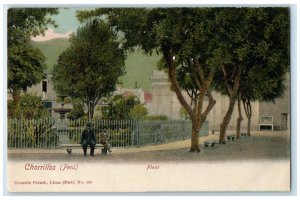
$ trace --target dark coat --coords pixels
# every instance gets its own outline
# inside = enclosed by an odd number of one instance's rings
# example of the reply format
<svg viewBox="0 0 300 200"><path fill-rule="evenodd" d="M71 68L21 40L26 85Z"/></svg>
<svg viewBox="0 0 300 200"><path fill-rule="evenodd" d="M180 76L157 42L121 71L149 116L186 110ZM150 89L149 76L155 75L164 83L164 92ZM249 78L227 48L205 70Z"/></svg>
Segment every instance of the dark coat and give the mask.
<svg viewBox="0 0 300 200"><path fill-rule="evenodd" d="M94 133L92 129L86 129L82 132L81 137L80 144L84 146L90 145L91 146L95 146L96 142L95 134Z"/></svg>

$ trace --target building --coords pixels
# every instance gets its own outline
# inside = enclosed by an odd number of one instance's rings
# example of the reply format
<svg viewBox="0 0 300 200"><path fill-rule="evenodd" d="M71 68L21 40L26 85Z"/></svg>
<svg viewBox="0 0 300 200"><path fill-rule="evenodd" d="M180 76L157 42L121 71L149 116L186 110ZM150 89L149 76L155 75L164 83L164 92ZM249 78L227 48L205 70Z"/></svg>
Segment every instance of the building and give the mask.
<svg viewBox="0 0 300 200"><path fill-rule="evenodd" d="M177 98L176 94L171 89L171 85L165 72L154 70L151 78L152 86L152 91L145 91L141 89L130 89L118 86L114 94L121 94L125 96L133 95L139 98L141 102L146 106L150 115L164 115L173 120L181 119L180 110L182 107ZM269 120L268 124L271 124L273 130L287 130L290 126L290 83L287 81L286 91L283 97L278 99L273 103L266 103L252 102L252 107L251 130L259 130L262 118L266 118ZM46 107L51 111L52 108L57 108L61 106L61 104L56 102L57 96L52 84L51 75L48 75L46 79L43 80L39 83L27 89L27 91L41 97L45 102ZM220 129L220 125L227 110L229 103L228 97L215 92L211 93L216 101L217 102L207 117L207 121L209 121L209 129L217 131ZM236 106L231 119L228 129L230 131L235 131L236 123L238 116L238 112ZM242 131L246 131L247 127L247 119L243 107L242 109L243 119L241 129ZM183 91L184 98L189 99L189 96ZM96 107L95 114L102 115ZM207 105L209 99L205 99L204 105ZM101 101L97 107L102 107ZM71 107L71 104L67 104L66 107ZM58 117L58 115L52 112L54 116ZM286 79L289 80L288 74Z"/></svg>
<svg viewBox="0 0 300 200"><path fill-rule="evenodd" d="M181 119L180 113L181 105L178 100L176 95L171 89L171 85L168 79L167 74L162 71L153 71L152 78L152 93L153 97L152 102L152 109L150 112L151 115L165 115L172 119ZM286 91L283 97L278 99L273 103L263 103L255 102L251 103L252 109L251 130L259 130L260 119L264 117L272 117L272 121L268 123L273 125L274 130L287 130L289 127L290 103L290 86L289 81L287 82ZM209 130L220 130L220 125L227 110L228 109L229 101L228 97L215 92L213 92L212 95L216 101L215 105L207 117L207 119L209 122ZM232 115L230 123L227 129L231 131L235 131L238 114L237 106L235 106L235 109ZM243 107L242 110L243 119L241 126L241 130L247 130L247 119ZM189 99L188 95L183 92L186 99ZM204 105L208 105L208 99L206 99ZM288 75L286 80L289 80L289 76Z"/></svg>

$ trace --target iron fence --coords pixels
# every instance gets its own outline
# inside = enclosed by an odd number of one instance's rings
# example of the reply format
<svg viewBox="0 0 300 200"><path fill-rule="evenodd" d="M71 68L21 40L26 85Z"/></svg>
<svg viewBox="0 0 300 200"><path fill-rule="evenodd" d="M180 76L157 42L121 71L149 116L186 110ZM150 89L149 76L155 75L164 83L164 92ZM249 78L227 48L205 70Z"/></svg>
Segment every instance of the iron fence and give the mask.
<svg viewBox="0 0 300 200"><path fill-rule="evenodd" d="M92 127L95 133L97 143L100 143L100 134L105 128L109 136L112 147L133 147L164 143L172 141L182 140L191 138L192 126L191 121L187 120L180 120L172 121L168 120L160 121L139 121L134 119L122 120L108 120L103 119L92 121ZM51 119L24 120L26 119L8 119L8 148L58 148L61 142L62 135L61 137L62 129L67 135L67 143L76 144L80 144L80 137L82 132L86 126L87 120L65 120L62 122ZM208 134L208 122L205 121L198 135L202 136Z"/></svg>
<svg viewBox="0 0 300 200"><path fill-rule="evenodd" d="M137 144L139 146L141 146L153 144L159 144L164 143L181 140L189 139L191 138L192 128L192 124L190 120L167 120L165 121L139 121L138 125ZM204 122L199 132L199 136L203 136L208 135L208 121Z"/></svg>

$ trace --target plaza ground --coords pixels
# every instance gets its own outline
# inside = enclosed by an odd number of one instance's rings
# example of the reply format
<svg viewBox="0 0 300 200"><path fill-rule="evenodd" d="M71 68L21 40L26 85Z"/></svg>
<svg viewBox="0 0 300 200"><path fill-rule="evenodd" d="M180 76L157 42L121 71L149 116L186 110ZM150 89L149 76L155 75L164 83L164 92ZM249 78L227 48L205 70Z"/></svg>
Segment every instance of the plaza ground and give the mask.
<svg viewBox="0 0 300 200"><path fill-rule="evenodd" d="M112 148L112 153L104 156L100 154L100 148L96 149L96 153L95 157L82 157L82 149L73 149L71 157L68 155L64 149L8 149L8 159L25 161L26 160L46 160L59 161L70 160L88 162L139 162L152 161L150 162L160 161L193 162L206 161L247 160L290 160L290 132L274 131L265 131L263 132L252 132L252 136L243 139L232 141L228 141L227 144L216 144L216 146L212 148L204 148L203 141L218 141L219 134L217 134L201 137L199 139L199 143L201 147L201 152L197 153L189 153L190 140L185 140L164 144L140 147L124 148Z"/></svg>
<svg viewBox="0 0 300 200"><path fill-rule="evenodd" d="M100 154L100 148L96 152L96 156L83 157L81 149L74 150L71 156L67 155L66 151L62 149L9 149L7 166L8 190L14 192L121 192L170 191L227 191L237 191L244 192L250 191L289 192L291 188L290 151L290 134L286 132L279 132L253 132L251 137L235 141L229 141L224 145L218 144L213 148L204 148L203 142L209 140L218 140L219 134L200 137L201 153L189 153L190 140L179 141L165 144L131 148L112 148L113 152L105 156ZM26 170L26 165L49 165L56 166L56 171L42 170ZM39 181L47 183L43 185L27 184L16 184L19 180L28 182ZM77 166L76 170L72 168L66 171L61 169L66 165ZM75 184L51 184L51 182L62 182L67 181Z"/></svg>

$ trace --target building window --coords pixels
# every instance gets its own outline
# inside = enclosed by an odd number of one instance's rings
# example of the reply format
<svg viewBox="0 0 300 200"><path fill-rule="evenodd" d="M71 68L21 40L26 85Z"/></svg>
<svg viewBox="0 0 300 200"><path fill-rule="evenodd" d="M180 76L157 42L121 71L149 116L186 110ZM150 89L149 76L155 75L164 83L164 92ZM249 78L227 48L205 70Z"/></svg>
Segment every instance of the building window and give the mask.
<svg viewBox="0 0 300 200"><path fill-rule="evenodd" d="M42 92L48 93L47 92L47 81L42 81Z"/></svg>

